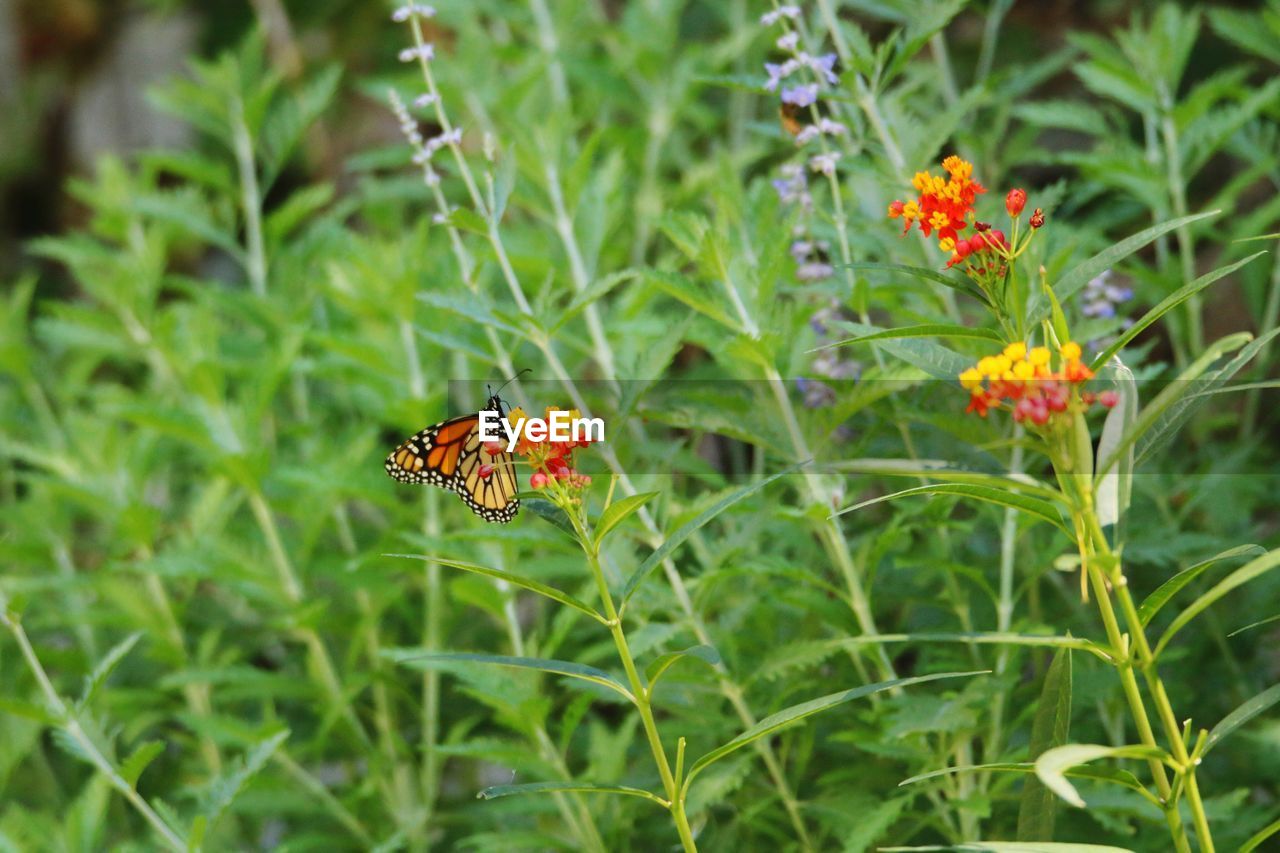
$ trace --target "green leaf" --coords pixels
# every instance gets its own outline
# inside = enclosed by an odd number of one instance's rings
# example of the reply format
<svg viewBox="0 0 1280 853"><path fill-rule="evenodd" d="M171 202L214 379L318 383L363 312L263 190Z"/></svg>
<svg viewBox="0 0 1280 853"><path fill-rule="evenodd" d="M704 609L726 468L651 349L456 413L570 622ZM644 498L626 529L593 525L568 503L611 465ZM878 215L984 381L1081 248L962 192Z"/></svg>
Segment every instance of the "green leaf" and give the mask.
<svg viewBox="0 0 1280 853"><path fill-rule="evenodd" d="M1070 650L1064 647L1056 653L1046 674L1032 726L1028 755L1033 761L1049 749L1064 745L1068 741L1071 714L1072 680L1072 666ZM1017 840L1022 841L1053 840L1057 798L1037 779L1029 779L1022 789L1017 828Z"/></svg>
<svg viewBox="0 0 1280 853"><path fill-rule="evenodd" d="M1162 636L1154 652L1157 657L1177 633L1183 627L1204 610L1229 592L1280 565L1280 548L1255 559L1233 572L1181 611Z"/></svg>
<svg viewBox="0 0 1280 853"><path fill-rule="evenodd" d="M995 488L963 483L941 483L919 486L864 501L836 512L831 517L847 514L871 505L914 495L955 495L969 497L1014 509L1050 522L1065 532L1069 532L1056 505L1048 501Z"/></svg>
<svg viewBox="0 0 1280 853"><path fill-rule="evenodd" d="M1206 739L1202 756L1207 754L1212 748L1238 728L1268 709L1280 702L1280 684L1276 684L1247 700L1222 719L1210 732Z"/></svg>
<svg viewBox="0 0 1280 853"><path fill-rule="evenodd" d="M951 288L974 298L984 305L991 305L986 295L966 279L952 278L939 272L935 269L928 269L923 266L910 266L903 264L885 264L859 263L847 265L847 269L872 269L884 273L900 273ZM845 269L846 265L841 265L840 269Z"/></svg>
<svg viewBox="0 0 1280 853"><path fill-rule="evenodd" d="M634 703L634 698L629 690L609 673L596 668L573 662L548 659L469 653L443 653L425 652L415 649L384 650L385 656L397 663L414 669L429 670L460 663L481 663L540 671L582 680L609 688Z"/></svg>
<svg viewBox="0 0 1280 853"><path fill-rule="evenodd" d="M1207 371L1218 358L1248 343L1251 336L1247 333L1237 333L1214 342L1171 383L1167 386L1140 411L1135 422L1124 434L1105 459L1099 461L1095 477L1100 478L1106 475L1130 447L1135 447L1138 440L1148 431L1168 423L1180 413L1174 408L1191 389L1193 381Z"/></svg>
<svg viewBox="0 0 1280 853"><path fill-rule="evenodd" d="M955 463L943 460L918 459L914 460L862 458L831 463L823 467L838 471L888 476L919 477L944 480L1005 490L1013 490L1039 496L1051 501L1061 501L1065 500L1058 490L1026 474L998 475L966 470L959 467Z"/></svg>
<svg viewBox="0 0 1280 853"><path fill-rule="evenodd" d="M1139 617L1143 626L1147 626L1159 611L1175 594L1209 568L1219 562L1238 557L1259 555L1265 553L1265 549L1255 544L1246 544L1229 549L1183 570L1167 580L1144 600L1139 608Z"/></svg>
<svg viewBox="0 0 1280 853"><path fill-rule="evenodd" d="M1240 848L1238 853L1250 853L1259 848L1263 842L1280 832L1280 819L1278 819L1250 837Z"/></svg>
<svg viewBox="0 0 1280 853"><path fill-rule="evenodd" d="M1158 808L1162 806L1159 801L1134 774L1121 768L1082 765L1063 771L1067 777L1085 779L1119 785L1141 795ZM1035 766L1033 762L1007 763L952 766L914 776L900 782L899 787L905 786L941 776L973 772L1013 772L1035 775Z"/></svg>
<svg viewBox="0 0 1280 853"><path fill-rule="evenodd" d="M1111 846L1081 843L1049 842L967 841L959 844L946 846L887 847L877 848L882 853L900 853L934 851L956 851L960 853L1134 853L1130 849Z"/></svg>
<svg viewBox="0 0 1280 853"><path fill-rule="evenodd" d="M1228 638L1233 637L1258 627L1280 621L1280 614L1278 614L1249 624L1235 630L1227 634Z"/></svg>
<svg viewBox="0 0 1280 853"><path fill-rule="evenodd" d="M1142 332L1166 313L1175 308L1212 284L1267 252L1263 250L1248 256L1241 260L1208 273L1183 286L1162 300L1128 328L1109 346L1095 358L1091 369L1098 370Z"/></svg>
<svg viewBox="0 0 1280 853"><path fill-rule="evenodd" d="M713 668L720 664L721 658L717 650L712 646L703 644L694 646L680 651L666 653L654 659L646 668L646 678L649 683L648 692L652 694L658 680L667 670L681 659L687 657L692 657L703 661Z"/></svg>
<svg viewBox="0 0 1280 853"><path fill-rule="evenodd" d="M1068 744L1048 750L1035 761L1035 771L1041 782L1052 791L1072 805L1082 808L1086 805L1076 789L1065 777L1065 770L1103 758L1128 758L1166 761L1167 756L1163 751L1155 748L1131 745L1118 747L1088 744Z"/></svg>
<svg viewBox="0 0 1280 853"><path fill-rule="evenodd" d="M460 230L484 236L489 233L489 226L485 219L473 210L466 207L459 207L450 213L445 223Z"/></svg>
<svg viewBox="0 0 1280 853"><path fill-rule="evenodd" d="M747 485L730 493L668 536L661 545L646 558L627 580L620 597L621 607L625 607L627 602L647 576L665 559L689 537L732 506L786 475L793 473L808 462L806 461L789 467L771 476Z"/></svg>
<svg viewBox="0 0 1280 853"><path fill-rule="evenodd" d="M652 284L664 293L734 332L741 333L742 329L740 324L729 316L720 306L702 292L704 288L696 281L677 272L665 270L649 269L644 271L644 279Z"/></svg>
<svg viewBox="0 0 1280 853"><path fill-rule="evenodd" d="M518 496L521 501L522 506L549 523L576 539L577 533L568 517L562 509L542 496L527 497L525 492Z"/></svg>
<svg viewBox="0 0 1280 853"><path fill-rule="evenodd" d="M538 594L590 616L602 624L606 624L608 620L588 605L568 594L548 585L506 571L457 560L426 555L396 554L384 554L385 557L412 559L437 564L496 579Z"/></svg>
<svg viewBox="0 0 1280 853"><path fill-rule="evenodd" d="M253 746L222 775L211 784L206 794L201 812L211 826L230 805L243 788L266 764L291 733L287 730L282 730Z"/></svg>
<svg viewBox="0 0 1280 853"><path fill-rule="evenodd" d="M164 751L166 745L161 741L146 741L139 745L127 759L121 764L119 773L129 786L135 788L139 778L152 761Z"/></svg>
<svg viewBox="0 0 1280 853"><path fill-rule="evenodd" d="M916 339L900 340L883 340L877 345L896 358L920 369L935 378L954 383L961 372L973 365L972 361L956 352L930 340ZM874 326L848 321L840 321L833 324L861 336L885 331Z"/></svg>
<svg viewBox="0 0 1280 853"><path fill-rule="evenodd" d="M1091 280L1104 271L1113 267L1125 258L1149 244L1159 237L1175 230L1182 226L1217 215L1220 211L1215 210L1173 219L1144 230L1105 249L1072 269L1060 277L1054 290L1058 299L1064 303ZM1030 325L1035 325L1049 315L1047 305L1032 316Z"/></svg>
<svg viewBox="0 0 1280 853"><path fill-rule="evenodd" d="M77 703L78 707L82 709L86 708L102 686L122 660L133 648L142 636L142 632L135 632L127 637L107 652L86 679L81 695Z"/></svg>
<svg viewBox="0 0 1280 853"><path fill-rule="evenodd" d="M1104 530L1113 529L1113 545L1123 542L1123 523L1130 504L1132 491L1133 449L1131 444L1124 456L1118 456L1118 464L1099 477L1095 488L1099 521ZM1095 466L1100 467L1103 460L1115 455L1124 435L1136 421L1139 404L1137 386L1132 373L1117 357L1114 367L1118 402L1107 415L1097 447Z"/></svg>
<svg viewBox="0 0 1280 853"><path fill-rule="evenodd" d="M1137 446L1137 466L1141 464L1175 434L1181 427L1209 398L1218 389L1268 346L1273 339L1280 335L1280 328L1275 328L1248 342L1228 363L1205 378L1203 387L1190 394L1185 393L1189 389L1182 389L1176 394L1177 398L1169 408L1151 427L1143 442ZM1238 336L1228 336L1224 341L1230 341ZM1242 333L1247 341L1248 334Z"/></svg>
<svg viewBox="0 0 1280 853"><path fill-rule="evenodd" d="M924 324L897 328L841 340L808 351L809 353L818 352L822 350L879 340L915 338L949 337L979 339L1003 344L1003 339L996 331L985 328L946 324Z"/></svg>
<svg viewBox="0 0 1280 853"><path fill-rule="evenodd" d="M682 793L687 790L698 774L708 766L741 748L810 716L838 705L886 690L947 678L967 677L984 673L988 671L968 671L943 673L884 681L834 693L792 706L767 717L728 742L704 755L693 764L685 778Z"/></svg>
<svg viewBox="0 0 1280 853"><path fill-rule="evenodd" d="M609 532L659 494L658 492L647 492L633 495L617 500L610 504L601 515L596 523L594 531L594 544L597 549Z"/></svg>
<svg viewBox="0 0 1280 853"><path fill-rule="evenodd" d="M533 783L491 786L479 791L476 797L486 800L531 793L599 793L631 796L649 800L665 809L669 805L667 801L646 790L624 786L603 786L584 783L564 782L539 782Z"/></svg>

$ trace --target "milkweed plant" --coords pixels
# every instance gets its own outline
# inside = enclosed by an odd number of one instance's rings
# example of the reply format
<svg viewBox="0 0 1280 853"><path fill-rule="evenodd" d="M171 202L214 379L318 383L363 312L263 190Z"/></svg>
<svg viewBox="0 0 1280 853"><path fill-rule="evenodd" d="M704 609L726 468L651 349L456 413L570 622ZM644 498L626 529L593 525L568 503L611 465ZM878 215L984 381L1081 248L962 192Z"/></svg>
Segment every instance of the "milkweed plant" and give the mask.
<svg viewBox="0 0 1280 853"><path fill-rule="evenodd" d="M23 243L0 304L0 849L171 849L1255 851L1280 839L1280 603L1274 341L1279 332L1280 7L1080 6L1051 28L1029 3L676 0L625 4L498 0L302 11L264 2L229 43L225 18L190 9L212 49L148 91L150 106L187 130L164 147L105 157L65 186L66 227ZM568 437L519 429L541 410L599 418L605 435ZM495 404L514 438L480 439L469 416Z"/></svg>

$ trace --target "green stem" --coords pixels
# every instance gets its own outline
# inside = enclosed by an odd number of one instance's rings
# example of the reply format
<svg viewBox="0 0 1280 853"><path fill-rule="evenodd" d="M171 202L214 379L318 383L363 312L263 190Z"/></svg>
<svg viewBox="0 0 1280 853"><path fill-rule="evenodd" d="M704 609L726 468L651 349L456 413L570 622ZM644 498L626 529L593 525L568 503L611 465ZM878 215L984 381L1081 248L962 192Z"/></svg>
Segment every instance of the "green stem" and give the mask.
<svg viewBox="0 0 1280 853"><path fill-rule="evenodd" d="M1163 138L1168 187L1175 217L1186 217L1188 210L1177 129L1174 121L1172 100L1168 92L1161 86L1162 115L1161 124L1161 134ZM1184 340L1175 342L1175 352L1179 355L1178 364L1185 365L1192 355L1203 350L1202 308L1200 294L1195 294L1186 301L1186 336ZM1182 276L1181 286L1191 282L1195 276L1194 242L1188 225L1184 224L1176 229Z"/></svg>
<svg viewBox="0 0 1280 853"><path fill-rule="evenodd" d="M1116 669L1140 739L1144 745L1159 749L1133 669L1131 646L1136 646L1140 663L1150 659L1150 649L1143 654L1146 638L1115 557L1110 550L1097 519L1090 474L1068 474L1073 466L1056 457L1053 463L1066 494L1073 498L1073 521L1083 570L1087 573L1116 663ZM1178 851L1190 851L1190 846L1163 763L1149 758L1148 763L1161 800L1174 845ZM1169 738L1174 756L1184 768L1181 777L1187 775L1185 758L1178 758L1178 749L1185 757L1185 748L1165 696L1163 708L1157 698L1158 711ZM1122 635L1112 602L1109 580L1115 588L1131 630L1129 634ZM1115 566L1113 575L1108 578L1099 562L1099 555ZM1204 847L1207 835L1201 835L1201 850L1212 850L1212 840ZM1143 664L1144 676L1151 681Z"/></svg>
<svg viewBox="0 0 1280 853"><path fill-rule="evenodd" d="M242 210L245 222L246 242L246 268L253 291L259 297L266 297L267 277L266 259L261 218L261 199L254 158L252 138L245 119L245 107L238 95L233 101L231 109L232 138L240 185Z"/></svg>
<svg viewBox="0 0 1280 853"><path fill-rule="evenodd" d="M697 851L685 813L684 800L671 769L653 714L649 690L639 674L600 562L598 549L592 542L583 520L577 517L579 508L569 505L564 507L574 526L595 580L613 640L632 692L653 757L659 773L677 832L686 851Z"/></svg>
<svg viewBox="0 0 1280 853"><path fill-rule="evenodd" d="M155 830L169 847L178 851L188 850L185 840L163 820L137 791L119 773L83 729L54 687L38 658L20 621L8 612L8 600L0 592L0 621L12 634L48 705L58 719L60 728L73 740L90 763L107 778L108 782L130 803Z"/></svg>

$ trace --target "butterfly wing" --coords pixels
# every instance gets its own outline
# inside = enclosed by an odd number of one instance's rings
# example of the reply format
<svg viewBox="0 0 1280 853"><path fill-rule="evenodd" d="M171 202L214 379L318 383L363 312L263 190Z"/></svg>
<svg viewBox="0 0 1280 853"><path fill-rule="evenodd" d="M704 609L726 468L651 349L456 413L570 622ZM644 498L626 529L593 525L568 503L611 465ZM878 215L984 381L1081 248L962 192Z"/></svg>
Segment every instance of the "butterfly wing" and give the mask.
<svg viewBox="0 0 1280 853"><path fill-rule="evenodd" d="M518 489L512 456L506 451L491 457L479 442L479 415L468 415L445 421L425 429L405 441L387 456L384 467L389 475L400 482L431 485L453 490L473 512L490 522L507 523L517 515L519 503L515 496ZM488 477L481 477L481 466L486 463L494 468Z"/></svg>

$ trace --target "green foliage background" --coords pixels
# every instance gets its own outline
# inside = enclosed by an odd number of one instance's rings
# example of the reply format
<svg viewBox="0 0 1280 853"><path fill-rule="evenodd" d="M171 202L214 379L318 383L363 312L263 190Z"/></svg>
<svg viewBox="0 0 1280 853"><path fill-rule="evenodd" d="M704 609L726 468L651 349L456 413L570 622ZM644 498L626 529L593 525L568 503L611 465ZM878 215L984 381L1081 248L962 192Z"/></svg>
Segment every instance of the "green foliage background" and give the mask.
<svg viewBox="0 0 1280 853"><path fill-rule="evenodd" d="M768 182L794 154L761 71L775 36L756 23L768 4L666 0L626 3L439 2L432 69L475 174L490 177L508 277L452 161L438 153L445 218L397 131L388 89L410 102L424 87L418 71L395 61L409 36L379 3L285 4L291 29L263 34L251 10L143 3L140 15L194 14L201 42L186 74L154 88L150 102L194 129L193 144L102 160L51 192L63 214L10 209L0 326L0 606L13 630L0 635L0 849L155 849L157 820L185 844L213 849L578 849L663 850L676 842L665 816L640 798L576 794L475 799L486 785L568 779L657 790L636 716L610 692L543 674L457 662L426 669L403 659L436 650L553 658L613 670L613 650L595 622L503 582L392 554L435 555L487 565L590 599L595 593L574 545L529 509L507 528L482 524L449 494L392 483L380 463L396 441L445 415L451 379L495 380L532 367L531 406L568 403L570 382L622 383L636 416L610 427L610 449L652 499L653 530L631 517L609 540L604 560L617 588L667 537L733 491L814 454L847 468L774 480L704 523L641 588L625 614L639 660L711 642L722 669L682 660L665 675L657 700L662 732L687 737L692 759L784 707L885 676L992 670L845 704L768 739L774 767L746 749L707 770L693 790L690 818L705 850L801 849L786 790L815 850L1020 838L1168 849L1159 814L1125 786L1076 779L1088 808L1067 808L1017 773L945 774L900 787L902 780L950 766L1030 760L1044 743L1125 744L1127 715L1110 669L1085 651L936 638L999 629L1022 635L1099 637L1095 611L1080 601L1066 538L1049 526L953 495L877 504L828 522L830 511L909 486L875 460L937 456L990 472L1005 464L1005 423L964 417L948 349L902 341L856 348L863 380L842 384L835 408L806 409L790 380L812 372L810 315L834 299L882 327L985 319L977 303L905 277L860 270L856 282L798 283L788 249L792 219ZM1051 281L1124 236L1178 216L1216 210L1116 265L1148 307L1197 276L1273 246L1280 216L1280 8L1058 6L994 3L806 3L804 19L815 44L829 44L829 8L850 48L836 105L852 132L838 174L855 258L939 268L941 257L884 220L886 203L906 194L910 175L956 150L974 162L994 214L1004 187L1022 185L1050 217L1040 258ZM1134 476L1125 557L1138 600L1182 569L1245 543L1277 547L1275 390L1265 387L1215 398ZM1197 617L1161 657L1174 705L1207 729L1260 693L1260 714L1217 746L1199 772L1219 846L1232 850L1280 817L1280 721L1275 714L1280 577L1267 574ZM1280 262L1264 254L1139 336L1122 354L1139 378L1168 379L1225 334L1277 326ZM81 73L67 56L47 58L10 115L35 120L50 83ZM10 191L35 170L48 139L13 135L0 163ZM1255 549L1198 574L1156 618L1166 624ZM652 381L698 379L706 388L679 412L645 401ZM786 393L743 402L712 379L776 381ZM1237 380L1274 376L1273 346L1261 343ZM1013 587L1001 590L1001 529L1012 522ZM1066 304L1075 328L1099 336L1119 330ZM968 361L992 348L983 340L947 340ZM840 440L834 428L860 412L872 426ZM610 487L606 458L596 453L594 502ZM858 641L871 625L894 640Z"/></svg>

